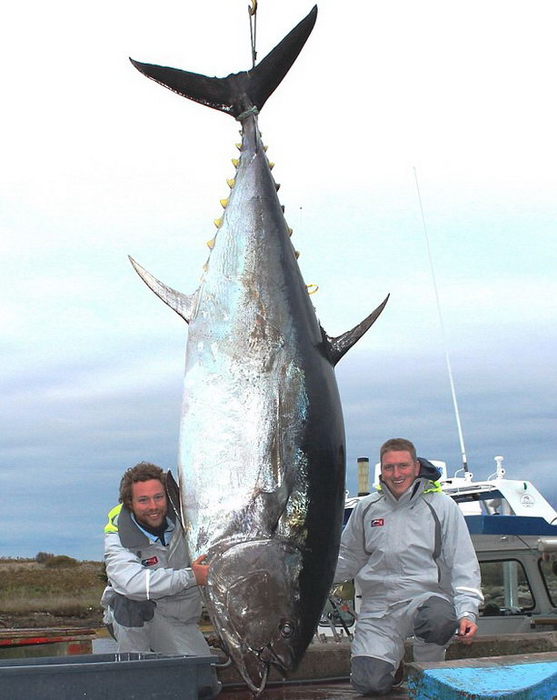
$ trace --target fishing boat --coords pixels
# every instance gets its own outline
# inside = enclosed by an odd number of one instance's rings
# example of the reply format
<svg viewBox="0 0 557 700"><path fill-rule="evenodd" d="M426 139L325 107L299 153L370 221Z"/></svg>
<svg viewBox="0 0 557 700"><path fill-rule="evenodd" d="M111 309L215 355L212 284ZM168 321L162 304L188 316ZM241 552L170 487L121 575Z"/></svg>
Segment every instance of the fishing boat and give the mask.
<svg viewBox="0 0 557 700"><path fill-rule="evenodd" d="M496 456L495 472L485 480L476 480L467 468L457 470L452 477L448 475L447 465L444 461L430 460L441 472L441 489L457 502L465 518L481 568L482 588L485 600L480 610L478 635L484 636L557 630L557 512L529 480L506 479L503 456ZM352 633L360 605L360 597L357 587L345 585L334 590L319 623L318 634L339 639ZM357 497L347 494L345 504L345 523L358 502L369 493L369 460L361 457L358 461L359 473L359 489ZM380 465L376 464L374 484L379 484Z"/></svg>

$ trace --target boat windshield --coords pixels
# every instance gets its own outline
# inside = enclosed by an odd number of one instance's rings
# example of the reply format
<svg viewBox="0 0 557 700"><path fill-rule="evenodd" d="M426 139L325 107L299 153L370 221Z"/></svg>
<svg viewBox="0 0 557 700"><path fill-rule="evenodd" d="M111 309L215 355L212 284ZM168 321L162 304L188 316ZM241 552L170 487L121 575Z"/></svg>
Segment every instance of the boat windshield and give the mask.
<svg viewBox="0 0 557 700"><path fill-rule="evenodd" d="M541 559L539 563L540 571L552 606L557 608L557 559L549 560Z"/></svg>

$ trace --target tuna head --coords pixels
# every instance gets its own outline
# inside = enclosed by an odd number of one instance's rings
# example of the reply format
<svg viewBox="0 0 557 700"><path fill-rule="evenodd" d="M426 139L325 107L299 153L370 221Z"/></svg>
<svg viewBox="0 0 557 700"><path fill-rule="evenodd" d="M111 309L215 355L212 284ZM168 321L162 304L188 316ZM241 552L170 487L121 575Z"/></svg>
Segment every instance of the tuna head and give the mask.
<svg viewBox="0 0 557 700"><path fill-rule="evenodd" d="M252 691L258 695L264 688L269 670L272 665L284 672L295 668L303 653L308 631L304 629L304 620L301 609L299 583L302 560L302 552L288 542L277 539L261 539L240 542L219 553L211 562L208 584L206 590L206 603L210 616L240 673Z"/></svg>

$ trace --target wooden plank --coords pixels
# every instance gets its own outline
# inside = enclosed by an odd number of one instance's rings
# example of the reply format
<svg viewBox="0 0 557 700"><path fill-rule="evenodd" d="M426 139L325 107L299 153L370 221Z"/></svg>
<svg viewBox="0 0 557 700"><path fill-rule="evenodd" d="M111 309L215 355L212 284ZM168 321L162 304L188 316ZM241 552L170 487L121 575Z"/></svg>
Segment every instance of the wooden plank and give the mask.
<svg viewBox="0 0 557 700"><path fill-rule="evenodd" d="M27 628L25 629L0 629L0 658L26 658L36 656L61 656L79 654L92 654L92 643L97 631L90 628Z"/></svg>

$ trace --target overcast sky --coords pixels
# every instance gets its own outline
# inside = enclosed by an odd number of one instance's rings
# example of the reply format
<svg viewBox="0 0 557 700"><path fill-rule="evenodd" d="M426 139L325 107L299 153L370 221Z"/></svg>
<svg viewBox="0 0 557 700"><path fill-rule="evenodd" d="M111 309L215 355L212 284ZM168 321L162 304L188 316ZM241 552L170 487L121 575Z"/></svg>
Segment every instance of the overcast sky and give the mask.
<svg viewBox="0 0 557 700"><path fill-rule="evenodd" d="M557 104L555 86L557 10L553 1L494 0L322 1L315 30L288 76L265 105L260 121L306 282L320 285L313 300L328 335L338 335L359 322L390 292L392 297L381 319L337 367L345 415L348 451L348 487L355 492L356 457L368 455L374 463L380 443L398 434L415 440L421 456L447 460L451 473L460 467L460 452L416 182L417 173L471 470L484 479L495 470L494 455L504 454L508 477L531 479L557 506L556 348ZM6 5L0 16L3 103L0 170L0 375L3 403L0 419L0 555L33 556L40 550L100 560L105 515L116 502L121 472L143 458L172 469L176 461L186 324L141 284L126 258L130 253L164 282L189 294L196 288L232 167L239 127L230 117L185 100L139 75L127 57L222 76L250 67L248 0L174 1L22 2ZM260 60L312 8L312 0L260 0L257 39Z"/></svg>

